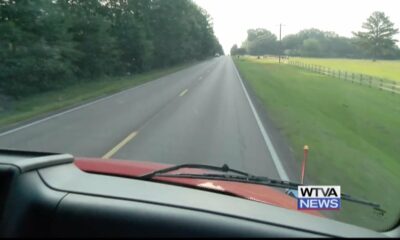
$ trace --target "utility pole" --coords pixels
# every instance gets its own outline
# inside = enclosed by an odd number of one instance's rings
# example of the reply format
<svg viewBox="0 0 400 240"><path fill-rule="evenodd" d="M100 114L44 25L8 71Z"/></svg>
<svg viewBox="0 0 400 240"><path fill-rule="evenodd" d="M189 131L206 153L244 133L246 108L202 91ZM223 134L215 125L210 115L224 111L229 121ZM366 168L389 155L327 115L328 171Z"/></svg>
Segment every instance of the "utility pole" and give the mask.
<svg viewBox="0 0 400 240"><path fill-rule="evenodd" d="M283 24L280 24L279 37L279 65L281 62L281 52L282 46L281 39L282 25Z"/></svg>

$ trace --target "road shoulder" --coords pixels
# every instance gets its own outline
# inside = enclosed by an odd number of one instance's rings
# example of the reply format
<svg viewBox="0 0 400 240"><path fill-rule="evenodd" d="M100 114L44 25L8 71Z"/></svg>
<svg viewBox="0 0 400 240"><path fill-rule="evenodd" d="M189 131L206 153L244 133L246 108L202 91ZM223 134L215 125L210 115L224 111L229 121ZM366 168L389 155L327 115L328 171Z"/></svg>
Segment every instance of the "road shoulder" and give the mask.
<svg viewBox="0 0 400 240"><path fill-rule="evenodd" d="M235 63L236 67L250 98L253 103L256 110L264 127L268 133L273 142L273 145L278 155L285 170L291 181L296 182L300 182L300 163L296 160L294 154L294 150L290 146L288 141L282 134L273 122L266 109L252 88L249 83L240 73L239 68L238 69ZM302 151L300 148L298 151Z"/></svg>

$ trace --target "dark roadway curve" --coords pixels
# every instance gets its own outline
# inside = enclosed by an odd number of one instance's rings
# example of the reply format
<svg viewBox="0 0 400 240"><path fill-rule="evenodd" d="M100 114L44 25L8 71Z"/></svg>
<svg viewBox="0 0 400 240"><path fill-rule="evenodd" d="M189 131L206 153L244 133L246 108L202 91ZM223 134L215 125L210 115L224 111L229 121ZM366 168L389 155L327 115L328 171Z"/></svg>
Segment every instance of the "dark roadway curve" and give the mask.
<svg viewBox="0 0 400 240"><path fill-rule="evenodd" d="M246 171L253 174L288 180L288 176L282 166L273 146L273 142L264 128L230 57L224 56L215 58L142 85L52 116L0 134L0 148L8 148L25 150L70 153L76 156L95 157L156 162L174 164L193 163L218 165L227 164L231 167Z"/></svg>

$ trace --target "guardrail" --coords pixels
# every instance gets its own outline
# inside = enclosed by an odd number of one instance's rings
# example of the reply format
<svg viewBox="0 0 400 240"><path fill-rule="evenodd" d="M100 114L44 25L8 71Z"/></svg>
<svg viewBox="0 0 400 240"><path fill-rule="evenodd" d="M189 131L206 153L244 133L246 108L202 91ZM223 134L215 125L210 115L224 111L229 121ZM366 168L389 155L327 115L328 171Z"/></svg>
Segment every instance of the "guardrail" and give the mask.
<svg viewBox="0 0 400 240"><path fill-rule="evenodd" d="M331 76L337 78L341 80L348 81L355 84L364 85L372 88L376 88L383 91L387 91L396 94L400 94L400 82L398 81L390 80L360 73L351 72L347 71L333 69L325 66L316 65L312 64L308 64L300 61L288 60L287 63L291 65L297 66L310 71L325 75Z"/></svg>

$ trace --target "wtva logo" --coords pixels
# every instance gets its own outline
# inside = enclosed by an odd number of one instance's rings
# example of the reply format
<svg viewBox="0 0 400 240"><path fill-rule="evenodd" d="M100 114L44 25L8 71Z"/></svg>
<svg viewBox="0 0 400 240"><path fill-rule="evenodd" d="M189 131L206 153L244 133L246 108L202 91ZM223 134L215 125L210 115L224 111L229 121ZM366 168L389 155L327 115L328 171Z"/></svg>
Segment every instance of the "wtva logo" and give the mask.
<svg viewBox="0 0 400 240"><path fill-rule="evenodd" d="M301 210L339 210L341 206L341 197L340 199L341 193L340 186L298 186L298 209Z"/></svg>

